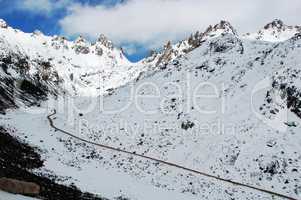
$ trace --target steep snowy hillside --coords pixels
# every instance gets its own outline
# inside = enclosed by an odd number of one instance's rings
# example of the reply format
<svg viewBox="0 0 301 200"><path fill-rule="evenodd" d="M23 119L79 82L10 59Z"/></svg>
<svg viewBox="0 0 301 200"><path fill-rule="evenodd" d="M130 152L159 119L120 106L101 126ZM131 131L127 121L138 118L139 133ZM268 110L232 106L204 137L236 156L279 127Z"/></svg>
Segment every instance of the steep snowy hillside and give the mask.
<svg viewBox="0 0 301 200"><path fill-rule="evenodd" d="M190 200L203 199L301 199L301 134L301 109L301 34L296 34L282 42L270 42L238 36L232 26L226 22L221 23L194 37L200 37L194 46L185 41L182 47L168 44L163 52L153 60L144 60L143 70L154 67L155 71L132 81L122 87L113 90L105 97L88 97L81 96L72 104L68 103L68 99L58 95L57 99L50 98L37 107L20 110L11 110L5 115L1 115L1 124L15 136L43 150L42 155L46 165L34 172L48 176L55 174L63 178L55 181L67 185L73 183L82 190L101 195L110 199L137 199L141 200L166 199ZM273 192L273 194L223 181L225 179ZM187 51L185 55L178 57L174 54L178 48L180 53ZM201 175L203 173L224 179L219 180ZM155 158L164 162L149 159L141 156ZM202 173L194 173L193 169ZM162 62L158 62L163 55Z"/></svg>
<svg viewBox="0 0 301 200"><path fill-rule="evenodd" d="M37 31L33 33L25 33L19 30L14 29L8 26L2 19L0 25L0 73L1 83L0 87L1 93L1 109L18 105L22 103L26 105L31 104L38 99L32 96L45 96L49 93L53 94L64 93L77 96L96 96L102 94L108 89L118 87L137 77L141 70L141 66L129 62L121 50L115 47L105 36L101 35L95 43L91 44L82 37L77 38L75 41L68 41L63 37L57 36L51 37L43 35L41 32ZM24 92L29 94L29 89L34 94L27 98L22 96ZM21 100L15 103L19 99Z"/></svg>
<svg viewBox="0 0 301 200"><path fill-rule="evenodd" d="M277 19L273 21L264 26L264 28L260 30L256 33L249 33L244 35L245 38L260 40L264 41L275 42L279 42L287 40L294 36L297 33L301 33L301 27L299 26L289 26L284 24L284 22L278 19Z"/></svg>

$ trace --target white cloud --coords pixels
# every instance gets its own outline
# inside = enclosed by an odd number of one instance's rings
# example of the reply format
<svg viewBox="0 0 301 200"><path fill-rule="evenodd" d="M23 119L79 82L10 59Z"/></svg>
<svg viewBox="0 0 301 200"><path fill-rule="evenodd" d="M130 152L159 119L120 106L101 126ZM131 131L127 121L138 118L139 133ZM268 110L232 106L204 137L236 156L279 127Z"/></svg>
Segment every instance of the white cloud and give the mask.
<svg viewBox="0 0 301 200"><path fill-rule="evenodd" d="M52 14L50 13L58 9L64 8L72 2L69 0L61 0L57 1L53 0L20 0L22 1L18 1L17 8L18 9L30 11L34 13L37 13L47 15Z"/></svg>
<svg viewBox="0 0 301 200"><path fill-rule="evenodd" d="M119 4L113 7L106 7L101 5L93 6L78 4L70 6L68 15L60 21L61 29L68 35L82 34L94 38L102 32L109 37L115 42L120 43L130 43L128 42L143 44L149 47L155 47L162 46L162 43L168 40L176 40L190 34L191 32L199 30L203 31L208 25L216 23L222 19L228 20L241 32L255 31L267 23L276 18L280 18L289 24L301 24L301 14L297 11L301 9L301 0L288 0L286 1L280 0L221 0L130 0L122 4Z"/></svg>

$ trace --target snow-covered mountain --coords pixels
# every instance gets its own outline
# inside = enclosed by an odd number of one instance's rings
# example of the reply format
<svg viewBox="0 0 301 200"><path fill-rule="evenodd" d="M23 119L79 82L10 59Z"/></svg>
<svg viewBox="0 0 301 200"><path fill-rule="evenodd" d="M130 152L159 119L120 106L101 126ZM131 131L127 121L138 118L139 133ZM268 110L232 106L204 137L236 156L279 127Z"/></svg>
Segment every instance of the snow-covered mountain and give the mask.
<svg viewBox="0 0 301 200"><path fill-rule="evenodd" d="M44 36L41 32L37 31L33 33L26 33L8 26L5 21L0 20L0 63L2 67L0 72L1 84L1 90L7 92L0 94L6 96L6 98L11 97L13 92L17 95L23 92L22 89L29 89L25 84L38 87L35 88L43 87L43 91L39 91L39 93L47 93L48 91L54 94L60 93L61 94L66 93L77 96L96 96L104 93L108 89L118 87L130 81L139 75L141 65L130 63L124 55L121 49L114 47L113 43L102 34L93 45L82 37L78 37L75 41L69 41L65 38L60 36ZM10 98L12 102L3 102L7 104L21 104ZM14 89L8 89L9 85L14 85Z"/></svg>
<svg viewBox="0 0 301 200"><path fill-rule="evenodd" d="M285 195L293 199L301 199L301 137L299 133L301 129L301 33L284 34L272 42L256 37L239 36L230 23L222 21L218 24L210 27L202 33L193 34L190 38L173 45L169 42L162 52L156 53L135 65L118 56L122 51L112 49L110 41L101 52L107 62L116 64L107 67L112 71L125 66L124 72L115 79L108 77L108 85L114 83L115 89L108 92L106 96L89 95L89 99L78 84L73 84L77 93L76 102L70 105L67 97L57 92L61 82L54 77L67 77L61 65L51 65L50 76L56 70L58 74L45 83L39 79L38 83L45 85L49 91L55 93L57 98L48 94L48 100L41 101L39 107L9 110L6 115L1 115L1 125L14 136L32 145L39 147L45 166L32 171L47 177L57 176L56 182L67 185L73 184L83 190L112 199L137 199L142 200L165 199L186 200L209 199L285 199ZM42 55L53 55L50 64L59 60L63 54L69 61L64 63L70 64L70 73L77 69L88 70L90 65L80 64L86 56L97 57L95 44L88 44L82 37L74 42L65 41L68 47L65 54L61 46L57 49L51 45L46 48L49 52ZM24 58L38 64L35 47L27 50L21 50L30 45L21 42L17 49L26 57L15 57L8 62L2 60L3 77L18 80L26 68ZM7 40L7 35L22 35L22 41L30 40L39 41L46 37L47 44L54 38L33 34L25 34L14 30L2 24L1 48L8 49L14 52L19 40ZM134 156L141 155L158 159L225 179L282 194L282 197L210 178L152 160ZM94 143L105 145L124 151L132 152L132 155L100 147ZM26 95L33 87L20 84L21 94ZM78 79L84 89L96 87ZM111 60L106 51L118 52ZM45 51L43 45L37 42L41 52ZM44 65L39 64L32 68L38 70ZM34 91L35 96L40 96L41 91ZM79 65L73 69L71 63ZM52 118L52 125L47 117ZM276 36L272 31L270 37ZM33 77L31 72L28 80ZM274 28L269 25L267 29ZM8 84L3 84L2 89ZM53 113L54 108L58 113Z"/></svg>
<svg viewBox="0 0 301 200"><path fill-rule="evenodd" d="M181 56L185 55L191 51L199 47L202 43L211 38L217 37L223 34L229 33L237 35L236 31L229 22L223 21L221 21L221 22L213 26L210 25L206 30L205 32L199 32L199 31L193 34L188 38L177 43L173 45L170 41L164 46L162 51L160 52L152 52L152 54L147 58L141 61L143 64L148 65L159 66L163 66L167 64L171 61Z"/></svg>
<svg viewBox="0 0 301 200"><path fill-rule="evenodd" d="M282 20L277 19L273 21L264 26L264 28L260 30L256 33L248 33L243 36L246 38L253 39L271 42L279 42L284 41L294 36L295 34L300 33L301 33L301 26L289 26L285 24L284 23Z"/></svg>

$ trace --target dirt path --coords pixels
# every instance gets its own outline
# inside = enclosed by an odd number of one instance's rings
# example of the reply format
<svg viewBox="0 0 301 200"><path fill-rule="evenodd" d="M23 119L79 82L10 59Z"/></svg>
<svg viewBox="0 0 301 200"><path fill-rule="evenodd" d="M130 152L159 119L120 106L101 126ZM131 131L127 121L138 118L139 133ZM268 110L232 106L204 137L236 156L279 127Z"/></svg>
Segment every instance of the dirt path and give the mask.
<svg viewBox="0 0 301 200"><path fill-rule="evenodd" d="M238 186L247 188L261 192L286 199L293 200L299 200L296 198L290 197L286 195L271 191L261 188L234 181L229 179L225 179L217 176L212 175L193 169L188 168L177 164L166 161L151 157L139 154L124 150L114 147L96 143L79 137L71 133L61 129L55 126L51 117L55 115L57 110L53 110L53 113L47 116L47 118L51 127L58 131L75 139L98 147L111 150L138 157L145 159L150 160L166 165L180 169L196 174L211 178L216 180L221 181L232 184Z"/></svg>

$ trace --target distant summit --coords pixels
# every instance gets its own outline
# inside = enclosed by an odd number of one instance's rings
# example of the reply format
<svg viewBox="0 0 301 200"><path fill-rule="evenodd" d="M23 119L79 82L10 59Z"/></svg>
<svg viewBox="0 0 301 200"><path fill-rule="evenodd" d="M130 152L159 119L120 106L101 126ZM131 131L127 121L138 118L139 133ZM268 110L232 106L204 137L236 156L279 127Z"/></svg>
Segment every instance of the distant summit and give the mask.
<svg viewBox="0 0 301 200"><path fill-rule="evenodd" d="M211 25L204 31L206 32L201 32L197 31L196 33L191 34L188 38L177 43L173 45L172 45L170 41L165 45L162 51L158 53L154 52L152 52L151 56L141 61L146 64L156 65L154 66L164 65L171 61L177 57L184 55L191 51L192 51L197 48L205 41L211 38L217 37L221 35L227 34L231 34L237 36L237 32L234 28L229 22L222 20L217 24L213 26Z"/></svg>
<svg viewBox="0 0 301 200"><path fill-rule="evenodd" d="M251 33L245 34L244 37L251 39L266 41L271 42L281 42L289 39L293 37L295 34L300 33L301 33L301 27L299 26L290 26L286 25L283 21L279 19L276 19L271 22L265 25L262 29L255 33Z"/></svg>
<svg viewBox="0 0 301 200"><path fill-rule="evenodd" d="M286 26L283 21L279 19L276 19L270 23L269 23L263 27L265 28L263 29L276 29L274 28L278 29L282 29L286 27Z"/></svg>

